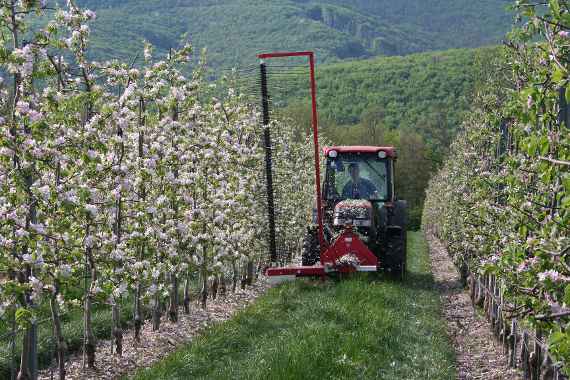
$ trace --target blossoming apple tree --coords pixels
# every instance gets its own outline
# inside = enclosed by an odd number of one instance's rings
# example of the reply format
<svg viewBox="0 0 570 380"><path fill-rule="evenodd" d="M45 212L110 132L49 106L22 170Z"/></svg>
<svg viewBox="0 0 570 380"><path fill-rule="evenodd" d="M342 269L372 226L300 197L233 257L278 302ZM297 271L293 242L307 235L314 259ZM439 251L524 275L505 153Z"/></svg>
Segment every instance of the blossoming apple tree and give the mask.
<svg viewBox="0 0 570 380"><path fill-rule="evenodd" d="M163 306L167 302L167 317L175 323L178 319L180 286L184 283L184 311L190 313L190 287L197 275L201 283L200 301L204 308L209 296L215 297L220 286L223 293L230 281L235 289L240 276L250 283L253 271L265 258L265 216L263 168L259 114L235 89L225 88L222 95L213 96L204 74L205 60L191 62L192 47L187 44L163 57L154 56L151 45L146 45L141 58L128 63L116 61L96 62L88 59L89 22L97 17L93 11L79 9L71 0L62 9L48 1L0 0L0 31L0 54L0 271L5 277L0 288L0 318L10 319L25 332L18 379L30 379L34 330L39 304L50 303L60 378L65 378L65 342L60 315L71 308L83 307L85 366L94 367L96 358L96 339L91 321L95 305L107 305L113 309L112 335L116 354L123 353L120 307L132 299L136 339L140 339L144 305L151 303L154 329L160 329ZM309 215L313 190L312 176L306 164L312 148L308 142L295 140L292 133L279 136L277 155L284 157L282 170L290 180L285 191L292 196L283 199L283 207L291 211L290 223L281 233L295 246Z"/></svg>

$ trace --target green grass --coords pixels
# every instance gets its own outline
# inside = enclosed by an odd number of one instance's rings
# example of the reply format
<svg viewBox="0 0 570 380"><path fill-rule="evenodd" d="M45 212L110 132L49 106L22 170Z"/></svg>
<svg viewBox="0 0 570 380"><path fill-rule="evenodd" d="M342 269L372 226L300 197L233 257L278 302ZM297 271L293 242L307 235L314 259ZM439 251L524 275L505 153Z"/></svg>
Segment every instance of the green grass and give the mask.
<svg viewBox="0 0 570 380"><path fill-rule="evenodd" d="M430 273L426 245L420 232L410 233L409 260L409 275L405 283L370 275L358 276L338 282L324 282L301 280L274 288L232 319L210 328L192 342L149 369L140 371L135 379L322 379L374 378L383 379L455 379L456 375L453 350L445 333L444 323L441 318L439 298Z"/></svg>

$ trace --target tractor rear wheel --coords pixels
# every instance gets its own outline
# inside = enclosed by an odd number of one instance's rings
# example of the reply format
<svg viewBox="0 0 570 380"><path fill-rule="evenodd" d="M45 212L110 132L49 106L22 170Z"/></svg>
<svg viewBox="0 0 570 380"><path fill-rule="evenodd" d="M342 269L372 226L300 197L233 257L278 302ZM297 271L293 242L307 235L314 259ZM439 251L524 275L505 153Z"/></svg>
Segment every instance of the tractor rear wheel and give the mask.
<svg viewBox="0 0 570 380"><path fill-rule="evenodd" d="M302 255L302 266L312 266L316 264L320 259L320 254L318 238L317 230L314 228L308 228L303 240Z"/></svg>
<svg viewBox="0 0 570 380"><path fill-rule="evenodd" d="M391 229L389 226L388 247L391 258L391 271L403 279L406 273L407 249L407 201L395 201L395 206L391 220Z"/></svg>
<svg viewBox="0 0 570 380"><path fill-rule="evenodd" d="M387 240L387 244L386 267L391 273L403 279L405 277L406 269L406 231L396 227L391 228Z"/></svg>

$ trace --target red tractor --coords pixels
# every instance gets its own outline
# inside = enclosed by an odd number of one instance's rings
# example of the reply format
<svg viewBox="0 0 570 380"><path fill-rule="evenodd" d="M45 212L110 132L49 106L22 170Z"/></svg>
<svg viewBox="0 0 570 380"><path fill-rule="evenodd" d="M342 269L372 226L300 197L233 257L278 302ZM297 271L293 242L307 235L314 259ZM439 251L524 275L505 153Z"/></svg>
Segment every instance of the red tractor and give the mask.
<svg viewBox="0 0 570 380"><path fill-rule="evenodd" d="M395 198L393 175L397 155L395 149L390 147L345 146L323 148L326 159L325 182L323 188L323 201L324 209L323 218L325 241L331 241L348 229L356 233L358 237L375 256L383 269L403 275L406 268L406 240L407 208L406 202ZM302 257L303 265L313 265L320 260L320 248L318 238L318 222L313 226L309 227L304 240Z"/></svg>
<svg viewBox="0 0 570 380"><path fill-rule="evenodd" d="M308 227L303 243L302 266L298 267L270 268L267 272L268 276L320 276L337 272L374 271L381 269L403 277L406 270L407 205L405 201L395 199L394 176L397 153L393 147L353 146L340 146L338 147L325 147L326 164L325 179L322 189L321 199L315 203L321 204L321 212L315 211L312 225Z"/></svg>
<svg viewBox="0 0 570 380"><path fill-rule="evenodd" d="M404 276L406 269L406 251L407 203L395 198L394 183L395 162L398 155L393 147L352 146L325 147L326 167L324 184L321 188L320 151L319 147L314 52L278 52L257 55L262 61L260 65L264 136L266 155L266 167L269 231L269 244L272 262L276 261L276 237L273 190L272 149L270 134L269 101L266 63L262 60L280 58L305 57L309 60L316 190L316 207L312 224L308 229L303 241L302 266L273 267L266 269L266 274L271 277L325 276L334 273L343 273L359 271L375 271L381 269Z"/></svg>

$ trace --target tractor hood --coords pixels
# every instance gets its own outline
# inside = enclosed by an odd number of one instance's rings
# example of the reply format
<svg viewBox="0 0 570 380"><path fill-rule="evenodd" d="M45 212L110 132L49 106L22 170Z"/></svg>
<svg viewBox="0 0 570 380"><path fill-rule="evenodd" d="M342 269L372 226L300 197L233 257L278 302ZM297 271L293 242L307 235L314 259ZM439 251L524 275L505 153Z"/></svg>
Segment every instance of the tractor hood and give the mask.
<svg viewBox="0 0 570 380"><path fill-rule="evenodd" d="M373 205L367 200L345 200L340 202L335 206L334 213L334 226L343 226L350 225L358 227L370 227L372 224L372 215Z"/></svg>

